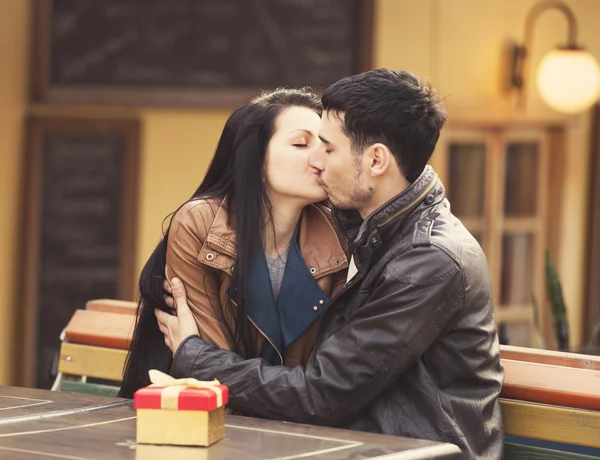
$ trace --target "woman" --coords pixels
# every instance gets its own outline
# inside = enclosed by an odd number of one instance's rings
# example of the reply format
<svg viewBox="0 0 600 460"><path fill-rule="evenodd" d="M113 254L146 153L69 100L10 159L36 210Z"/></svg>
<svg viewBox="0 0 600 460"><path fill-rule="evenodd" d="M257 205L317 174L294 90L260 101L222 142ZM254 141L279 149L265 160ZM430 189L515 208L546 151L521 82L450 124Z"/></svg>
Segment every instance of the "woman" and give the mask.
<svg viewBox="0 0 600 460"><path fill-rule="evenodd" d="M120 396L131 397L138 388L149 384L148 371L153 368L169 372L171 354L157 325L154 308L170 311L163 298L163 280L179 277L186 287L190 306L196 318L202 338L224 348L233 350L245 358L261 357L271 363L292 366L307 363L312 352L319 318L330 300L344 285L347 260L327 207L313 204L325 200L326 194L318 182L318 174L308 164L308 155L315 149L321 148L318 136L321 106L317 96L305 90L279 89L256 98L237 109L227 121L205 178L190 200L177 210L163 238L144 267L139 284L141 297L138 309L138 319L127 362Z"/></svg>

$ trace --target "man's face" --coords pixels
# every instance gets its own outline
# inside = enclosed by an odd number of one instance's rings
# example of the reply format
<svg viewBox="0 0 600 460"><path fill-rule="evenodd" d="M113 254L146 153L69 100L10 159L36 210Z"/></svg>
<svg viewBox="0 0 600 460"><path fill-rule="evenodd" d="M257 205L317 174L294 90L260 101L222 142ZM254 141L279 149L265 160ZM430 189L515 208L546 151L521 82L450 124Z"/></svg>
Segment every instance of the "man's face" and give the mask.
<svg viewBox="0 0 600 460"><path fill-rule="evenodd" d="M373 190L366 182L365 168L363 155L353 151L350 138L347 137L343 130L344 114L337 114L325 111L322 116L319 131L319 137L323 143L322 148L314 151L309 157L309 165L319 170L319 181L327 193L333 206L342 209L363 209L370 203Z"/></svg>

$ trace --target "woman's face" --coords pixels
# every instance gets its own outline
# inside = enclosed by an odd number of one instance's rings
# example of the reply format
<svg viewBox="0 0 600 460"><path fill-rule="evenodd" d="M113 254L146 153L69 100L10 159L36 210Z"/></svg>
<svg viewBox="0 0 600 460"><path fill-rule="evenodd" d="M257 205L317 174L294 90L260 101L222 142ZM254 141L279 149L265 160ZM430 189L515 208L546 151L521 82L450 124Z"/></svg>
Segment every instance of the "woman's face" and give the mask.
<svg viewBox="0 0 600 460"><path fill-rule="evenodd" d="M323 148L318 136L320 121L319 115L312 110L304 107L290 107L283 110L276 120L274 133L269 143L266 161L266 179L267 191L271 200L277 196L290 199L296 199L298 203L305 205L324 200L328 195L319 183L318 170L308 165L308 156L316 149Z"/></svg>

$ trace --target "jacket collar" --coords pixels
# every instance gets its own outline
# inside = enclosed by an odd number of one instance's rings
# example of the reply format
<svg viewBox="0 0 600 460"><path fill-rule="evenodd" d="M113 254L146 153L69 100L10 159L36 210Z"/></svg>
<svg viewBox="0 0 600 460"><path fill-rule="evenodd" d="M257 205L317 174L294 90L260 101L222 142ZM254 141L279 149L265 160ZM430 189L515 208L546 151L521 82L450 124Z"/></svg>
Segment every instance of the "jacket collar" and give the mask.
<svg viewBox="0 0 600 460"><path fill-rule="evenodd" d="M272 365L284 365L283 358L293 342L297 339L318 319L329 304L329 299L313 276L302 257L298 241L298 231L292 240L288 254L285 271L277 300L274 299L269 271L264 253L259 252L253 262L249 285L246 294L246 312L251 321L267 340L263 342L260 356ZM237 292L233 291L231 295L233 300L237 302Z"/></svg>
<svg viewBox="0 0 600 460"><path fill-rule="evenodd" d="M402 192L378 208L363 220L362 220L357 210L346 210L334 209L333 214L335 219L348 242L352 245L354 255L364 260L373 250L379 247L386 238L392 225L394 229L399 228L414 215L416 209L424 202L430 205L443 199L445 193L444 188L435 172L431 166L427 166L422 174Z"/></svg>
<svg viewBox="0 0 600 460"><path fill-rule="evenodd" d="M301 217L298 241L302 257L315 278L326 274L335 272L347 267L348 263L342 237L334 228L334 224L327 215L331 211L320 205L309 205L304 208ZM201 254L214 250L230 257L226 258L219 257L209 262L205 257L200 257L203 262L216 268L230 272L231 268L236 257L236 233L233 227L233 213L229 212L227 198L223 198L217 210L213 222L208 232Z"/></svg>

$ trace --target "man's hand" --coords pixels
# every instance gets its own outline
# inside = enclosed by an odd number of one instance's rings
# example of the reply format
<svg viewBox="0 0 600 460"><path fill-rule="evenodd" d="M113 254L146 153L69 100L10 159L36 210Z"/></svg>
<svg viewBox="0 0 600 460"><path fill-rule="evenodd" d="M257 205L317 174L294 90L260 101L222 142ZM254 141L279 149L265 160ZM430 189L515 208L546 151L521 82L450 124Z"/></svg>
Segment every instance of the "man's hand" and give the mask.
<svg viewBox="0 0 600 460"><path fill-rule="evenodd" d="M170 307L175 309L176 314L172 315L156 308L155 313L158 323L160 331L164 334L166 344L174 355L181 344L187 337L194 335L199 335L199 331L192 313L187 303L186 292L182 282L177 278L173 278L170 283L166 280L163 287L173 297L165 297L165 301Z"/></svg>

